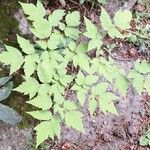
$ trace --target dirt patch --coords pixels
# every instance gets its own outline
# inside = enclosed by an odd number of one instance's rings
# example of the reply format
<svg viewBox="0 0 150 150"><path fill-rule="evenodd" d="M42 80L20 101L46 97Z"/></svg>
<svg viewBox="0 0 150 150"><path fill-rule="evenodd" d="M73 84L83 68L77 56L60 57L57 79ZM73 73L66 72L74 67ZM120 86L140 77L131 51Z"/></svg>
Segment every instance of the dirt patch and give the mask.
<svg viewBox="0 0 150 150"><path fill-rule="evenodd" d="M116 116L109 114L105 115L99 110L95 113L95 117L91 118L87 109L88 108L86 104L85 105L82 110L84 114L84 126L86 130L86 134L82 134L72 129L64 127L62 127L62 131L61 140L53 146L51 148L55 149L56 150L62 149L67 150L141 150L150 149L148 148L143 148L139 146L138 141L139 137L143 134L150 124L149 116L150 102L150 98L146 96L139 96L137 92L134 90L132 86L130 86L126 97L119 96L117 100L116 101L116 105L119 115L120 116ZM117 62L121 67L128 68L128 69L132 67L132 63L130 62Z"/></svg>
<svg viewBox="0 0 150 150"><path fill-rule="evenodd" d="M19 128L15 127L2 124L0 124L0 150L25 150L29 149L27 147L28 143L27 142L31 134L31 130L30 129L20 130Z"/></svg>
<svg viewBox="0 0 150 150"><path fill-rule="evenodd" d="M150 97L143 93L143 96L138 95L138 94L131 85L125 98L117 93L118 97L115 103L117 108L119 116L115 116L110 114L105 115L99 110L97 110L93 118L91 118L87 109L88 107L86 103L82 110L84 116L83 121L84 119L84 125L86 133L82 134L78 132L63 125L62 128L61 139L53 142L49 140L45 141L48 146L45 150L106 150L149 150L150 148L142 147L138 144L139 137L149 128L150 124ZM0 125L0 150L28 150L27 144L28 135L31 136L31 132L27 130L21 130L16 127ZM122 42L124 47L122 47L121 53L116 50L116 57L121 58L120 62L117 58L115 63L122 68L123 68L128 72L132 68L134 60L140 57L139 55L135 55L132 60L130 55L127 59L123 56L129 55L128 50L132 48L128 43ZM112 0L108 7L110 13L115 10L122 6L122 3L115 4L117 1L114 2ZM89 15L96 23L98 18L99 12L95 10ZM85 6L80 7L80 11L84 14L90 14L91 4L86 11ZM79 9L79 5L75 3L66 7L68 9ZM55 1L52 2L54 3L51 7L47 6L50 11L52 6L52 10L61 6L55 5ZM22 15L16 17L17 19L23 22ZM28 27L21 26L21 23L19 28L27 29ZM72 99L75 96L71 94L69 95ZM121 45L117 48L120 49ZM38 148L41 150L42 147Z"/></svg>

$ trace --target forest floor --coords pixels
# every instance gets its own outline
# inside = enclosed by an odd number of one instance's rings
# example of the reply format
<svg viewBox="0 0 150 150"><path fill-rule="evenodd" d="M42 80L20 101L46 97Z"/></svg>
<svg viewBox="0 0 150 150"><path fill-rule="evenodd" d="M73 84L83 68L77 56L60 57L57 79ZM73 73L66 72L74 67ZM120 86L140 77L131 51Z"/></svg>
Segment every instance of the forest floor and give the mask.
<svg viewBox="0 0 150 150"><path fill-rule="evenodd" d="M150 125L150 97L144 91L142 96L139 95L132 86L130 86L127 93L126 98L118 94L118 98L115 103L115 105L117 108L119 116L115 116L110 114L105 115L97 109L92 119L87 110L87 104L83 107L82 111L84 114L84 124L86 133L82 134L72 129L62 126L62 131L60 140L51 141L47 140L44 145L42 145L38 150L150 150L150 148L146 147L141 147L139 144L139 138L146 132ZM150 59L149 53L148 52L149 50L146 46L144 51L141 52L141 41L139 38L139 43L136 45L130 42L118 40L112 40L106 37L106 45L110 44L115 44L112 55L115 61L116 65L126 70L126 72L130 71L133 66L133 62L139 58ZM33 150L34 144L30 144L32 143L31 137L32 129L20 129L17 127L8 126L0 123L0 150ZM67 0L67 4L66 9L71 10L78 10L84 15L88 16L92 21L96 23L100 14L100 10L98 5L93 6L90 4L81 5L71 0ZM137 1L133 1L136 3L128 3L128 5L124 5L121 1L115 0L110 0L108 4L105 7L112 16L116 10L123 6L125 6L132 10L133 12L138 11L139 13L144 12L146 8L145 3L137 3ZM22 33L25 34L30 34L26 25L26 21L22 16L21 11L18 11L18 15L15 14L15 16L20 23L19 24L20 29L24 29ZM55 0L54 2L48 3L46 5L47 10L50 11L62 6L57 2ZM75 96L74 93L70 93L68 96L72 98ZM146 24L150 24L150 18L146 20Z"/></svg>

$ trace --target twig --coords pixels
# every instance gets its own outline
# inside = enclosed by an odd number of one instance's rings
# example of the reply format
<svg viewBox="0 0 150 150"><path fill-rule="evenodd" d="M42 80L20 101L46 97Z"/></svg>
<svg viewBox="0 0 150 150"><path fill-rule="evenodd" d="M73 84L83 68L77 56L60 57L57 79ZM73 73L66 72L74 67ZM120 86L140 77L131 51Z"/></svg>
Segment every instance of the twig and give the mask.
<svg viewBox="0 0 150 150"><path fill-rule="evenodd" d="M130 30L131 31L127 31L137 36L142 39L149 40L150 42L150 38L146 36L140 34L136 32L134 32Z"/></svg>
<svg viewBox="0 0 150 150"><path fill-rule="evenodd" d="M73 0L68 0L71 2L81 7L81 6L82 5L77 2ZM85 11L89 13L89 12L83 4L82 6L85 10Z"/></svg>
<svg viewBox="0 0 150 150"><path fill-rule="evenodd" d="M135 4L136 4L138 0L129 0L129 2L125 3L123 7L123 9L126 9L131 10Z"/></svg>
<svg viewBox="0 0 150 150"><path fill-rule="evenodd" d="M115 60L124 61L130 61L132 59L124 59L118 58L112 55L112 53L108 51L108 50L104 48L104 49L109 55L109 56Z"/></svg>
<svg viewBox="0 0 150 150"><path fill-rule="evenodd" d="M60 4L64 7L66 6L66 4L65 0L59 0Z"/></svg>

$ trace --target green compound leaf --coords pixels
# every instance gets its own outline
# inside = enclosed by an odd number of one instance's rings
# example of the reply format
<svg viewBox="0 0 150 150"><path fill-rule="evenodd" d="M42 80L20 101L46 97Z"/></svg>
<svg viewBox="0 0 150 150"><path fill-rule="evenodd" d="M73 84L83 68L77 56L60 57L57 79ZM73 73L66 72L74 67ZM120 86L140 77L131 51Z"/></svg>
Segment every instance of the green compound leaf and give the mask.
<svg viewBox="0 0 150 150"><path fill-rule="evenodd" d="M97 48L98 51L102 45L102 37L100 33L99 33L97 28L89 19L85 18L84 21L85 19L86 27L86 33L85 31L84 35L92 40L89 41L88 47L88 51L92 50L96 48Z"/></svg>
<svg viewBox="0 0 150 150"><path fill-rule="evenodd" d="M89 75L87 76L86 77L84 83L86 85L90 85L94 83L98 80L98 76L93 75Z"/></svg>
<svg viewBox="0 0 150 150"><path fill-rule="evenodd" d="M82 107L84 103L86 98L87 90L81 88L81 89L77 91L77 96L78 100Z"/></svg>
<svg viewBox="0 0 150 150"><path fill-rule="evenodd" d="M133 70L128 74L128 78L134 79L133 80L133 86L137 91L140 95L141 95L141 94L143 90L144 76L139 73L135 70Z"/></svg>
<svg viewBox="0 0 150 150"><path fill-rule="evenodd" d="M51 15L49 15L48 19L50 23L51 21L52 26L58 26L60 22L63 18L65 14L65 11L60 9L56 10L54 10Z"/></svg>
<svg viewBox="0 0 150 150"><path fill-rule="evenodd" d="M0 62L2 62L7 65L10 65L11 66L10 70L10 74L14 73L15 72L20 69L22 65L24 62L22 54L19 50L11 46L9 46L5 45L5 46L7 50L7 51L2 52L0 55Z"/></svg>
<svg viewBox="0 0 150 150"><path fill-rule="evenodd" d="M58 33L55 33L55 32L51 34L50 38L47 43L48 44L48 48L52 50L55 49L59 48L58 47L58 46L62 40L63 38L62 34Z"/></svg>
<svg viewBox="0 0 150 150"><path fill-rule="evenodd" d="M49 84L40 84L39 90L38 93L40 94L44 94L42 93L46 94L49 94L51 87Z"/></svg>
<svg viewBox="0 0 150 150"><path fill-rule="evenodd" d="M52 25L49 21L43 18L39 18L39 20L37 20L34 22L33 23L34 28L32 28L30 29L33 34L37 37L41 39L43 39L47 38L51 35Z"/></svg>
<svg viewBox="0 0 150 150"><path fill-rule="evenodd" d="M140 63L139 59L138 61L135 62L135 69L140 73L145 74L150 73L150 63L147 63L146 60L144 60Z"/></svg>
<svg viewBox="0 0 150 150"><path fill-rule="evenodd" d="M68 127L71 127L81 132L84 132L84 129L82 120L83 114L81 112L77 111L68 111L67 113L66 111L65 118L65 122Z"/></svg>
<svg viewBox="0 0 150 150"><path fill-rule="evenodd" d="M91 50L96 49L96 55L99 56L102 44L103 44L102 35L97 26L85 17L86 31L83 35L89 38L89 42L85 44L78 40L81 33L79 29L80 21L80 15L78 11L75 11L67 14L64 10L59 9L54 11L49 15L46 12L41 2L38 0L37 5L21 3L25 13L31 22L31 31L34 35L36 40L36 44L32 44L26 39L17 35L17 39L21 49L25 56L17 49L8 47L10 49L0 55L1 61L11 66L11 73L12 73L23 67L26 81L14 90L18 91L30 96L28 103L40 109L40 110L29 112L27 113L42 122L35 127L37 138L36 148L46 139L50 137L54 140L55 136L60 136L60 124L65 122L67 126L72 127L84 133L83 121L83 114L79 110L87 100L89 103L87 108L92 116L98 106L104 113L109 112L117 114L117 111L114 104L116 96L109 92L109 83L113 84L115 81L115 89L118 89L121 93L126 94L129 82L123 75L123 74L118 67L114 65L112 61L108 61L104 58L100 57L96 58L92 58L88 55ZM121 15L126 17L128 13L126 11L117 12L113 22L107 12L102 7L100 19L101 24L111 38L122 38L126 37L120 32L130 26L131 17L123 21L124 25L120 25L122 21L119 17ZM143 84L144 82L149 94L150 90L149 75L145 82L140 73L145 74L149 73L147 65L142 66L143 62L138 66L135 65L135 71L136 73L133 77L133 84L137 90L141 92L143 88ZM68 100L68 93L72 90L76 91L77 100ZM101 83L97 83L99 75L104 77L108 81ZM91 99L88 101L87 98L88 98L87 93ZM115 20L118 16L118 20Z"/></svg>
<svg viewBox="0 0 150 150"><path fill-rule="evenodd" d="M69 13L71 14L67 14L65 18L67 26L69 26L74 27L79 25L80 21L80 15L78 11L74 11L74 12Z"/></svg>
<svg viewBox="0 0 150 150"><path fill-rule="evenodd" d="M116 26L122 29L129 29L130 27L130 23L132 19L132 15L131 11L127 10L120 10L115 13L114 21Z"/></svg>
<svg viewBox="0 0 150 150"><path fill-rule="evenodd" d="M94 59L90 61L91 65L91 70L89 71L93 74L97 72L101 75L103 75L108 81L112 83L113 79L115 79L117 77L120 70L111 63L105 59L104 59L100 57L98 60L98 58L94 58Z"/></svg>
<svg viewBox="0 0 150 150"><path fill-rule="evenodd" d="M76 50L77 44L73 41L71 41L68 45L68 46L71 51L75 51Z"/></svg>
<svg viewBox="0 0 150 150"><path fill-rule="evenodd" d="M41 120L48 120L52 119L52 113L49 111L30 111L32 112L27 112L27 113L36 119Z"/></svg>
<svg viewBox="0 0 150 150"><path fill-rule="evenodd" d="M139 144L142 146L150 146L150 127L147 132L143 135L141 136L139 140Z"/></svg>
<svg viewBox="0 0 150 150"><path fill-rule="evenodd" d="M94 39L90 40L90 41L88 45L88 51L92 50L96 48L97 48L98 51L101 47L102 45L103 44L101 39Z"/></svg>
<svg viewBox="0 0 150 150"><path fill-rule="evenodd" d="M49 83L52 81L52 77L53 71L54 73L52 66L51 68L51 64L50 61L46 60L45 59L42 63L38 64L37 71L38 76L41 82L44 83Z"/></svg>
<svg viewBox="0 0 150 150"><path fill-rule="evenodd" d="M118 38L124 38L124 36L119 32L120 31L115 28L111 28L108 32L109 36L114 39L115 37Z"/></svg>
<svg viewBox="0 0 150 150"><path fill-rule="evenodd" d="M74 110L78 109L78 105L74 102L68 101L64 101L63 107L67 110Z"/></svg>
<svg viewBox="0 0 150 150"><path fill-rule="evenodd" d="M71 38L75 40L78 39L80 32L79 30L73 27L66 27L64 31L64 32L66 36Z"/></svg>
<svg viewBox="0 0 150 150"><path fill-rule="evenodd" d="M43 142L47 139L49 139L47 138L51 135L54 135L54 132L52 130L52 126L51 121L44 121L39 124L34 128L36 131L36 147L37 147Z"/></svg>
<svg viewBox="0 0 150 150"><path fill-rule="evenodd" d="M112 93L106 92L104 93L102 93L98 96L100 96L99 103L99 107L101 108L102 112L106 114L108 112L112 113L113 114L118 115L116 108L114 105L114 100L116 99L116 95L115 97Z"/></svg>
<svg viewBox="0 0 150 150"><path fill-rule="evenodd" d="M38 91L40 86L38 82L35 78L30 77L28 78L27 78L25 82L24 82L20 85L18 85L20 86L12 90L17 91L23 93L24 95L28 95L29 93L30 99L34 97Z"/></svg>
<svg viewBox="0 0 150 150"><path fill-rule="evenodd" d="M85 17L84 20L85 20L86 28L86 32L84 34L86 37L91 38L91 39L96 38L98 32L97 28L90 20Z"/></svg>
<svg viewBox="0 0 150 150"><path fill-rule="evenodd" d="M64 96L62 94L57 87L58 86L53 87L55 86L50 87L55 89L53 89L54 98L54 102L61 105L65 100Z"/></svg>
<svg viewBox="0 0 150 150"><path fill-rule="evenodd" d="M80 71L79 72L77 75L76 81L75 79L77 85L83 85L84 83L85 78L84 74Z"/></svg>
<svg viewBox="0 0 150 150"><path fill-rule="evenodd" d="M105 30L109 31L113 26L112 21L110 18L110 17L106 11L102 6L101 9L101 14L100 18L101 24L104 29Z"/></svg>
<svg viewBox="0 0 150 150"><path fill-rule="evenodd" d="M35 53L35 50L33 44L30 43L30 41L18 35L17 36L17 40L20 46L21 47L23 52L27 54L31 54Z"/></svg>
<svg viewBox="0 0 150 150"><path fill-rule="evenodd" d="M97 96L98 95L101 93L105 93L108 88L109 84L110 83L104 82L99 84L98 84L92 87L92 93Z"/></svg>
<svg viewBox="0 0 150 150"><path fill-rule="evenodd" d="M45 94L38 94L38 96L33 99L29 101L26 102L32 105L42 109L43 110L47 110L51 108L52 106L52 101L49 95Z"/></svg>
<svg viewBox="0 0 150 150"><path fill-rule="evenodd" d="M116 91L118 89L120 93L121 91L121 95L122 94L125 96L127 92L129 86L129 82L127 78L125 76L121 75L117 77L115 81L115 82L114 86Z"/></svg>
<svg viewBox="0 0 150 150"><path fill-rule="evenodd" d="M39 58L38 57L38 55L36 54L34 55L30 55L26 56L24 60L25 62L23 67L24 69L25 75L26 77L30 77L34 72L35 71L37 66L36 62L35 58L36 59L35 57Z"/></svg>
<svg viewBox="0 0 150 150"><path fill-rule="evenodd" d="M37 5L36 6L31 3L30 4L24 3L19 2L21 5L25 14L28 15L28 19L32 21L39 20L37 19L42 18L46 15L46 11L45 8L44 8L42 3L38 0L37 3Z"/></svg>
<svg viewBox="0 0 150 150"><path fill-rule="evenodd" d="M95 111L98 105L98 102L93 98L89 100L89 105L88 109L90 113L91 116L93 116L93 114Z"/></svg>
<svg viewBox="0 0 150 150"><path fill-rule="evenodd" d="M41 48L45 50L45 48L46 50L48 46L47 45L47 41L43 40L39 40L35 42L41 47Z"/></svg>
<svg viewBox="0 0 150 150"><path fill-rule="evenodd" d="M39 124L34 128L36 131L36 139L37 143L36 144L36 148L43 142L50 137L51 138L54 140L54 136L57 135L59 138L60 134L60 124L58 120L56 119L58 118L52 118L52 120L50 121L44 121Z"/></svg>
<svg viewBox="0 0 150 150"><path fill-rule="evenodd" d="M73 63L76 68L78 65L84 70L89 69L89 57L85 54L79 53L73 57Z"/></svg>

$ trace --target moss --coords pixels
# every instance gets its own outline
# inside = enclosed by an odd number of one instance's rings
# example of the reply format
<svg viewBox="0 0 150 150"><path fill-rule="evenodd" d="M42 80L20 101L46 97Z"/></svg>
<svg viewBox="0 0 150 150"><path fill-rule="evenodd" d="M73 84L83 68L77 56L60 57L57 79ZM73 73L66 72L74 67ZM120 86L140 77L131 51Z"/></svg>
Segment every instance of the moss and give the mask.
<svg viewBox="0 0 150 150"><path fill-rule="evenodd" d="M16 12L20 7L19 1L17 0L0 0L0 39L0 43L10 44L11 45L17 47L16 38L16 34L19 33L18 24L17 20L13 17ZM34 123L35 123L35 120L25 112L35 110L35 108L28 104L24 102L29 98L25 96L22 94L16 92L12 92L12 93L10 96L4 103L5 104L17 111L23 118L22 122L19 125L20 128L24 128L28 127ZM19 72L13 75L14 87L18 86L22 81L22 79L19 74L20 74ZM0 73L0 77L9 75L9 71L7 70L1 70ZM25 0L20 0L21 2L25 2Z"/></svg>
<svg viewBox="0 0 150 150"><path fill-rule="evenodd" d="M16 39L16 36L15 36L18 31L19 33L18 27L18 23L14 17L14 15L17 10L20 6L19 5L18 0L0 0L0 21L1 19L0 24L0 40L3 40L5 44L6 43L15 43ZM20 0L23 1L25 0Z"/></svg>
<svg viewBox="0 0 150 150"><path fill-rule="evenodd" d="M21 115L23 119L22 120L19 124L18 126L21 128L23 128L32 127L37 121L32 117L25 112L29 111L36 110L36 108L26 103L27 100L29 99L28 96L24 96L23 94L16 92L12 92L8 99L4 101L3 100L3 104L4 104L12 108ZM15 74L14 73L13 79L12 79L14 83L14 88L21 84L22 81L23 83L23 81L20 75L19 76L20 72L19 72ZM9 75L9 71L7 70L1 70L0 73L0 77L7 76Z"/></svg>
<svg viewBox="0 0 150 150"><path fill-rule="evenodd" d="M9 99L8 98L8 103L6 104L15 110L21 115L23 119L22 120L19 124L18 126L21 128L23 128L32 127L33 125L33 124L37 121L32 118L34 117L32 117L25 112L34 110L36 109L32 106L24 102L29 99L27 98L29 97L24 96L21 94L16 92L12 92L12 93Z"/></svg>

